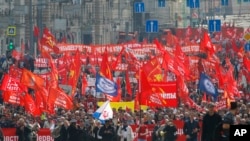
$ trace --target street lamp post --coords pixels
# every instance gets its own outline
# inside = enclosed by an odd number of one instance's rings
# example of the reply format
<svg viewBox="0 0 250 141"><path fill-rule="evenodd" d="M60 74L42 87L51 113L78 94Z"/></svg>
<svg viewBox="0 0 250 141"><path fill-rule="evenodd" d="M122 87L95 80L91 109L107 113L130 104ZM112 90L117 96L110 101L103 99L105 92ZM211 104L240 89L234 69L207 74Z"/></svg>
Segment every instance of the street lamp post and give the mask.
<svg viewBox="0 0 250 141"><path fill-rule="evenodd" d="M33 14L32 9L32 0L29 0L29 22L30 36L30 50L29 51L31 55L34 55L34 45L33 30L33 21L32 12Z"/></svg>

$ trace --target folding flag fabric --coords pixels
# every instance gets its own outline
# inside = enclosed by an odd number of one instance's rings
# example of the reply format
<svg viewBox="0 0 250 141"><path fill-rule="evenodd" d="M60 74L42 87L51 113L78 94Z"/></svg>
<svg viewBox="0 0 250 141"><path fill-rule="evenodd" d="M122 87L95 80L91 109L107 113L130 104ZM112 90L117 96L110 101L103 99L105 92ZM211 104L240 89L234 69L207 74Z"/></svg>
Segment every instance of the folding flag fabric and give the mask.
<svg viewBox="0 0 250 141"><path fill-rule="evenodd" d="M40 111L36 106L35 102L31 95L27 94L25 94L24 97L24 102L25 100L24 104L25 110L29 113L34 116L40 116L41 115Z"/></svg>
<svg viewBox="0 0 250 141"><path fill-rule="evenodd" d="M207 94L214 96L212 97L217 97L218 95L218 91L217 89L211 81L210 79L206 74L202 73L201 73L198 86L199 89Z"/></svg>
<svg viewBox="0 0 250 141"><path fill-rule="evenodd" d="M61 50L56 46L56 43L57 45L56 40L54 36L49 30L48 28L44 28L43 35L42 39L40 40L41 44L42 45L48 47L48 48L53 50L53 51L57 53Z"/></svg>
<svg viewBox="0 0 250 141"><path fill-rule="evenodd" d="M106 50L104 54L103 53L102 62L100 68L100 74L105 77L111 80L113 80L113 78L109 64L108 55Z"/></svg>
<svg viewBox="0 0 250 141"><path fill-rule="evenodd" d="M40 88L45 86L45 80L37 75L26 69L23 69L20 83L21 83L26 86L30 88L35 89Z"/></svg>
<svg viewBox="0 0 250 141"><path fill-rule="evenodd" d="M102 76L98 73L97 72L96 79L96 91L99 92L100 92L111 95L112 96L116 96L117 94L117 92L118 88L116 83L111 80L106 78Z"/></svg>
<svg viewBox="0 0 250 141"><path fill-rule="evenodd" d="M24 102L22 93L16 92L7 91L3 91L3 101L7 103L15 104L19 105L24 106Z"/></svg>
<svg viewBox="0 0 250 141"><path fill-rule="evenodd" d="M108 120L113 118L113 113L112 109L110 105L110 101L107 101L101 105L93 114L93 117L101 121L103 121Z"/></svg>
<svg viewBox="0 0 250 141"><path fill-rule="evenodd" d="M6 91L18 92L20 93L25 91L26 93L27 91L27 87L21 84L20 84L18 80L12 77L8 74L4 74L2 81L2 83L0 87L1 90Z"/></svg>
<svg viewBox="0 0 250 141"><path fill-rule="evenodd" d="M162 71L162 69L159 63L159 62L156 57L150 60L145 64L144 64L142 68L145 73L147 76L148 81L153 82L159 82L163 80Z"/></svg>

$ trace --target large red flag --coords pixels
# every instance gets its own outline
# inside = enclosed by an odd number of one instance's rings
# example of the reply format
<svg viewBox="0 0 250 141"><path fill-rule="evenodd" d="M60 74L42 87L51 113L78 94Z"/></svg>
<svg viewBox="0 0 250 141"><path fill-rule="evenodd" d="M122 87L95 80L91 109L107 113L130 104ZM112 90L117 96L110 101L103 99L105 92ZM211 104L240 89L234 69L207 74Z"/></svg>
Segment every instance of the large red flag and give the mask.
<svg viewBox="0 0 250 141"><path fill-rule="evenodd" d="M73 103L70 97L61 90L60 89L50 88L49 94L48 103L52 103L54 100L54 104L65 109L70 110L73 108Z"/></svg>
<svg viewBox="0 0 250 141"><path fill-rule="evenodd" d="M86 76L87 75L83 75L82 77L82 81L81 92L82 95L85 95L87 86L88 86L88 82Z"/></svg>
<svg viewBox="0 0 250 141"><path fill-rule="evenodd" d="M111 67L114 69L116 69L117 65L122 62L121 61L121 60L124 50L125 50L124 46L118 55L117 54L116 61L114 61L111 63Z"/></svg>
<svg viewBox="0 0 250 141"><path fill-rule="evenodd" d="M14 66L10 66L9 71L9 76L16 79L16 81L17 79L19 83L20 82L22 74L22 69L19 68Z"/></svg>
<svg viewBox="0 0 250 141"><path fill-rule="evenodd" d="M149 83L146 75L144 71L142 70L138 70L140 71L139 74L139 91L138 95L139 93L138 97L139 105L147 105L148 93L149 95L152 91L152 89Z"/></svg>
<svg viewBox="0 0 250 141"><path fill-rule="evenodd" d="M22 94L23 93L18 92L4 91L3 92L3 100L4 102L18 105L24 106L24 100Z"/></svg>
<svg viewBox="0 0 250 141"><path fill-rule="evenodd" d="M249 71L250 71L250 59L248 59L245 55L243 58L243 64L245 68Z"/></svg>
<svg viewBox="0 0 250 141"><path fill-rule="evenodd" d="M209 52L207 53L214 54L216 50L215 51L215 47L212 43L210 39L210 37L209 37L207 32L204 32L203 37L200 42L200 47L204 49L206 49L204 50Z"/></svg>
<svg viewBox="0 0 250 141"><path fill-rule="evenodd" d="M25 110L29 113L34 116L40 116L40 114L41 114L39 109L37 108L34 100L30 94L25 94L24 96L25 106Z"/></svg>
<svg viewBox="0 0 250 141"><path fill-rule="evenodd" d="M20 83L21 83L26 86L33 89L37 89L45 86L45 82L44 79L33 73L26 69L23 69Z"/></svg>
<svg viewBox="0 0 250 141"><path fill-rule="evenodd" d="M157 58L156 56L155 58L154 58L150 60L145 64L144 64L142 68L147 77L148 81L151 82L158 82L163 81L163 79L162 70Z"/></svg>
<svg viewBox="0 0 250 141"><path fill-rule="evenodd" d="M132 92L131 85L128 72L127 70L125 73L126 89L127 93L128 94L132 96Z"/></svg>
<svg viewBox="0 0 250 141"><path fill-rule="evenodd" d="M45 46L51 49L55 52L57 53L59 52L59 48L55 45L57 44L56 41L55 37L54 36L49 30L48 28L44 28L43 35L43 36L40 41L41 45L44 46Z"/></svg>
<svg viewBox="0 0 250 141"><path fill-rule="evenodd" d="M68 85L72 86L72 96L74 95L75 91L79 76L80 76L81 65L80 54L79 50L77 50L74 58L72 61L69 70L70 68L69 72L68 81Z"/></svg>
<svg viewBox="0 0 250 141"><path fill-rule="evenodd" d="M0 89L4 91L9 91L21 93L22 92L27 92L27 87L19 83L19 80L16 79L12 77L8 74L4 74L2 81L2 83Z"/></svg>
<svg viewBox="0 0 250 141"><path fill-rule="evenodd" d="M151 96L150 96L152 99L153 95L156 97L157 97L161 104L157 106L170 107L176 107L178 106L177 95L177 89L175 80L174 82L173 82L151 82L150 84L152 88L152 92L153 92ZM148 100L152 103L156 102L153 100L152 100ZM157 99L155 98L154 98L155 100Z"/></svg>
<svg viewBox="0 0 250 141"><path fill-rule="evenodd" d="M109 63L107 50L105 50L105 51L102 58L102 62L100 68L100 74L104 77L110 80L113 80L113 78L110 67Z"/></svg>

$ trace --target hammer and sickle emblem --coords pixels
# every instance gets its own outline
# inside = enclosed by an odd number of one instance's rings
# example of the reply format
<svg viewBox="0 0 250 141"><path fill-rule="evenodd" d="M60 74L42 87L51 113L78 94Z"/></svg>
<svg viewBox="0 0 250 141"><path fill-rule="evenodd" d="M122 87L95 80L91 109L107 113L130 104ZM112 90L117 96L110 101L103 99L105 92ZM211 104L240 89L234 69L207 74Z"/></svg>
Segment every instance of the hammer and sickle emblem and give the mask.
<svg viewBox="0 0 250 141"><path fill-rule="evenodd" d="M50 47L54 47L54 44L52 40L52 37L47 37L47 41L46 42Z"/></svg>

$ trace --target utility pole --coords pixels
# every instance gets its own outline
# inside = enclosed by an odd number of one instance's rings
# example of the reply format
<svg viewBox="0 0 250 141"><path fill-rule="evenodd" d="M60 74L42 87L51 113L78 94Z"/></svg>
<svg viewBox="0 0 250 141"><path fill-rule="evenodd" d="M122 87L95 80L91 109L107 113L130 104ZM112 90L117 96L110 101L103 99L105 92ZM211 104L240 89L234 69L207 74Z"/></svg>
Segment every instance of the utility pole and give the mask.
<svg viewBox="0 0 250 141"><path fill-rule="evenodd" d="M30 54L30 55L34 55L34 45L33 30L33 21L32 12L33 14L32 7L32 0L29 0L29 23L30 27L29 25L30 31L30 52L29 50Z"/></svg>

